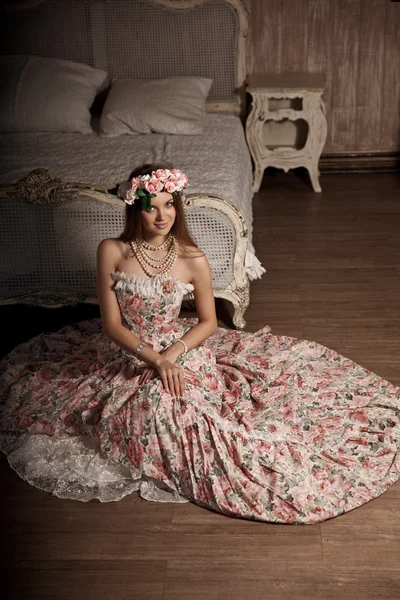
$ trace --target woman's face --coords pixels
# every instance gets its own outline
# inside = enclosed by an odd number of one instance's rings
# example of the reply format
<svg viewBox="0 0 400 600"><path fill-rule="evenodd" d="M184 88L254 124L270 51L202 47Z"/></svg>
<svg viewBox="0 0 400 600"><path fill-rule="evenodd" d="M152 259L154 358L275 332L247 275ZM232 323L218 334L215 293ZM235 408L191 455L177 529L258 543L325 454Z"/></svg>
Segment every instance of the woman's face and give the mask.
<svg viewBox="0 0 400 600"><path fill-rule="evenodd" d="M149 209L142 209L141 214L142 224L145 231L153 236L166 236L169 232L175 221L176 213L173 196L169 193L164 191L164 192L157 193L155 197L151 198L151 203Z"/></svg>

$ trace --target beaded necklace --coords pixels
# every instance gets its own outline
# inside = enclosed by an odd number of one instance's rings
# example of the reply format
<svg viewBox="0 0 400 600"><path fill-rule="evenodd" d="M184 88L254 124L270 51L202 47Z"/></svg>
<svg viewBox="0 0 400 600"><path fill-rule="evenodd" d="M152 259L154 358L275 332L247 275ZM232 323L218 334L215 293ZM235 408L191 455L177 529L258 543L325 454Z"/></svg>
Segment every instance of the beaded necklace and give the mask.
<svg viewBox="0 0 400 600"><path fill-rule="evenodd" d="M129 242L131 248L134 255L137 259L141 267L148 277L152 277L163 274L170 270L176 260L177 252L177 242L175 236L170 233L166 240L159 246L153 246L143 240L133 241ZM165 248L170 243L167 254L163 258L159 259L151 257L144 251L144 247L153 251ZM150 270L155 268L156 272Z"/></svg>
<svg viewBox="0 0 400 600"><path fill-rule="evenodd" d="M161 250L169 245L174 237L174 234L171 232L169 232L164 242L158 246L151 245L150 243L145 240L141 239L140 242L142 247L148 250L153 251Z"/></svg>

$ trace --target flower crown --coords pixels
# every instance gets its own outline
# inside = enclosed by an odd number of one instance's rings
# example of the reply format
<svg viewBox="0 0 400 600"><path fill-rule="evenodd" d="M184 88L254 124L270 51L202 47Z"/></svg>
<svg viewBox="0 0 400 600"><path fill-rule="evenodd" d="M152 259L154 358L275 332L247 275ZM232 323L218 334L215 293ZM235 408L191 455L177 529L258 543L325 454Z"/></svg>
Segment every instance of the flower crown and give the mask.
<svg viewBox="0 0 400 600"><path fill-rule="evenodd" d="M143 208L145 209L149 207L151 202L151 198L156 196L157 193L164 191L170 193L183 191L189 185L187 176L176 169L157 169L156 171L152 171L150 175L141 175L119 184L116 188L108 191L117 195L130 205L134 204L136 200L140 200Z"/></svg>

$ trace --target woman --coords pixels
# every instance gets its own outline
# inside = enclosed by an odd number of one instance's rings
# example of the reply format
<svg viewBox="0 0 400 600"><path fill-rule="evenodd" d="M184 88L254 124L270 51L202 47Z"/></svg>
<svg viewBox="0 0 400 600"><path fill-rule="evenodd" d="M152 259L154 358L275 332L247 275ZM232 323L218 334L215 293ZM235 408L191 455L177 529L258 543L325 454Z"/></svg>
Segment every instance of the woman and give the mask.
<svg viewBox="0 0 400 600"><path fill-rule="evenodd" d="M185 227L180 195L189 182L180 171L152 167L133 173L129 181L119 186L118 193L127 204L126 228L119 240L103 240L98 249L98 294L104 331L97 320L79 323L56 334L44 334L15 349L3 362L2 446L12 466L28 481L59 496L80 499L116 500L136 489L149 500L182 502L188 500L231 516L286 523L316 523L349 511L382 493L400 477L400 390L346 358L314 342L272 335L268 326L254 334L217 329L209 266L203 253L196 248ZM178 319L182 298L193 291L198 311L198 321Z"/></svg>
<svg viewBox="0 0 400 600"><path fill-rule="evenodd" d="M105 333L117 344L129 353L140 357L148 366L143 372L138 383L146 383L158 373L166 390L175 397L183 396L185 387L183 369L175 364L182 353L198 346L212 334L217 325L210 269L205 255L197 249L185 225L180 193L187 185L187 177L175 170L157 169L151 166L143 171L143 167L133 172L128 183L119 187L119 193L127 203L125 230L118 240L112 239L103 240L98 249L98 266L97 270L98 296ZM164 288L175 280L190 283L193 287L199 322L174 343L157 347L153 338L143 340L122 324L120 308L114 290L114 278L111 274L129 273L140 277L160 277L166 273L163 279ZM142 195L140 200L137 194L137 188ZM161 343L168 344L162 338Z"/></svg>

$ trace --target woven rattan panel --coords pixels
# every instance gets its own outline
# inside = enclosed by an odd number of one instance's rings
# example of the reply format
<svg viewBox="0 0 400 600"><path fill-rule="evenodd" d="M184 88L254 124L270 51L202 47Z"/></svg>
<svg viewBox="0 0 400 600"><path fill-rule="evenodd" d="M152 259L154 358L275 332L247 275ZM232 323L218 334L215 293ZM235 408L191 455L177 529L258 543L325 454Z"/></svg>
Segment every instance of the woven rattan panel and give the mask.
<svg viewBox="0 0 400 600"><path fill-rule="evenodd" d="M109 82L114 78L129 78L148 79L175 76L202 76L212 78L214 82L208 99L215 101L232 101L236 100L238 20L236 13L230 5L218 0L190 9L172 9L157 5L148 0L48 0L42 4L29 9L0 12L3 33L0 37L0 54L29 54L73 60L101 68L109 72Z"/></svg>
<svg viewBox="0 0 400 600"><path fill-rule="evenodd" d="M230 101L235 99L238 24L236 14L232 7L222 2L212 2L190 9L175 10L155 5L147 0L136 0L134 11L131 0L107 0L105 7L105 20L107 27L105 41L107 45L108 69L111 78L133 78L146 79L173 76L205 76L214 80L208 99L218 101Z"/></svg>
<svg viewBox="0 0 400 600"><path fill-rule="evenodd" d="M2 19L2 34L0 38L0 54L31 54L40 56L71 60L92 65L92 56L90 30L90 16L87 0L51 0L27 10L1 11L0 15Z"/></svg>
<svg viewBox="0 0 400 600"><path fill-rule="evenodd" d="M212 268L213 284L214 289L227 289L233 278L233 260L236 244L236 236L234 228L231 222L226 215L213 208L194 207L186 213L186 219L188 227L198 247L202 249L206 254Z"/></svg>
<svg viewBox="0 0 400 600"><path fill-rule="evenodd" d="M124 213L113 208L87 199L75 200L63 205L41 207L3 199L2 204L2 214L4 218L0 221L1 283L2 291L1 296L5 298L36 291L55 290L80 293L95 297L96 293L95 278L96 251L98 243L104 238L117 236L123 231Z"/></svg>
<svg viewBox="0 0 400 600"><path fill-rule="evenodd" d="M124 221L124 211L85 198L77 199L65 204L42 207L2 198L2 218L0 222L0 254L1 298L9 298L34 292L57 290L85 295L94 298L96 294L95 271L97 245L103 238L116 237L122 232ZM235 232L228 218L214 209L195 207L186 213L189 228L199 247L205 249L212 267L214 289L222 289L228 286L233 277L233 257L235 245Z"/></svg>

